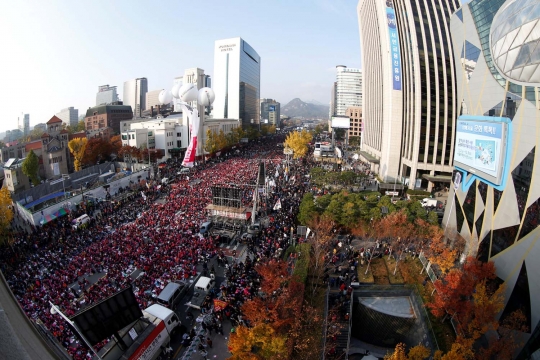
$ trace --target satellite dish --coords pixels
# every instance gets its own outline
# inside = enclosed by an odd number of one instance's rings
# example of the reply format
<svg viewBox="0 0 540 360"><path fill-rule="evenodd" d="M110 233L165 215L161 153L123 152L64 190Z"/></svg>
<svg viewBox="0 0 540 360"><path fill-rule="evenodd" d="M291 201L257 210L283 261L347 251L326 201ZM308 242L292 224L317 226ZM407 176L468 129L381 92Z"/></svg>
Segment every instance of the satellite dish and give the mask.
<svg viewBox="0 0 540 360"><path fill-rule="evenodd" d="M171 92L166 90L163 90L159 93L158 98L158 99L161 105L165 104L169 104L172 100L172 96Z"/></svg>
<svg viewBox="0 0 540 360"><path fill-rule="evenodd" d="M174 98L178 98L179 97L178 92L179 94L179 90L181 85L180 84L176 84L172 87L171 92L171 93Z"/></svg>
<svg viewBox="0 0 540 360"><path fill-rule="evenodd" d="M179 90L178 96L182 101L187 102L195 101L197 100L198 90L196 84L189 83L181 86Z"/></svg>
<svg viewBox="0 0 540 360"><path fill-rule="evenodd" d="M215 94L211 88L205 87L199 90L197 99L198 101L198 105L207 106L211 105L214 102L215 98Z"/></svg>

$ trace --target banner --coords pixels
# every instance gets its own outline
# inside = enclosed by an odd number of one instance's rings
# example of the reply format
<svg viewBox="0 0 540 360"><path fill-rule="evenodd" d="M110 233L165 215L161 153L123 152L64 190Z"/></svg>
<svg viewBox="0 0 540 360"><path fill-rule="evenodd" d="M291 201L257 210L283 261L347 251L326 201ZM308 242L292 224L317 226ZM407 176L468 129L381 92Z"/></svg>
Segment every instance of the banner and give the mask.
<svg viewBox="0 0 540 360"><path fill-rule="evenodd" d="M193 167L194 165L197 149L197 138L199 130L200 122L198 110L187 105L182 105L183 111L187 115L191 122L190 127L191 141L186 151L184 159L182 165L186 167Z"/></svg>
<svg viewBox="0 0 540 360"><path fill-rule="evenodd" d="M401 80L401 71L400 47L397 28L397 22L394 7L393 0L386 0L386 7L387 21L390 43L390 50L392 70L393 90L402 90Z"/></svg>
<svg viewBox="0 0 540 360"><path fill-rule="evenodd" d="M273 210L278 210L282 208L280 199L278 199L278 200L273 208Z"/></svg>
<svg viewBox="0 0 540 360"><path fill-rule="evenodd" d="M226 308L228 304L227 303L227 302L217 299L214 299L214 310L215 312L220 311Z"/></svg>
<svg viewBox="0 0 540 360"><path fill-rule="evenodd" d="M146 200L147 198L143 191L141 191L141 195L146 202Z"/></svg>

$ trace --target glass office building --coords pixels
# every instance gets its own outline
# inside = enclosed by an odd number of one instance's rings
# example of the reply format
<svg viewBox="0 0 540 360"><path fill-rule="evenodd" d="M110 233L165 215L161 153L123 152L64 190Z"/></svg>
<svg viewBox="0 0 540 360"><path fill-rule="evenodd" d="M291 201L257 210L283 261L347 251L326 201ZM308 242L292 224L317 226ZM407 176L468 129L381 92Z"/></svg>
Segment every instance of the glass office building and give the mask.
<svg viewBox="0 0 540 360"><path fill-rule="evenodd" d="M213 86L216 97L213 106L213 118L219 118L238 119L244 127L260 123L260 68L261 58L257 53L249 44L239 37L229 39L219 40L215 42Z"/></svg>
<svg viewBox="0 0 540 360"><path fill-rule="evenodd" d="M512 119L511 151L507 165L508 179L505 187L501 191L476 179L467 191L462 191L461 187L454 191L452 186L448 203L452 201L454 206L448 206L443 220L448 236L459 233L466 241L466 254L476 255L481 260L494 262L499 279L506 283L506 303L500 319L503 323L515 310L521 310L526 318L524 325L528 330L520 335L527 341L518 359L529 359L540 347L540 280L535 275L540 273L540 190L540 166L536 159L535 149L540 146L540 95L538 90L540 50L538 46L540 35L540 3L536 0L474 0L454 13L450 23L457 76L457 90L461 105L461 113L470 115L506 117Z"/></svg>

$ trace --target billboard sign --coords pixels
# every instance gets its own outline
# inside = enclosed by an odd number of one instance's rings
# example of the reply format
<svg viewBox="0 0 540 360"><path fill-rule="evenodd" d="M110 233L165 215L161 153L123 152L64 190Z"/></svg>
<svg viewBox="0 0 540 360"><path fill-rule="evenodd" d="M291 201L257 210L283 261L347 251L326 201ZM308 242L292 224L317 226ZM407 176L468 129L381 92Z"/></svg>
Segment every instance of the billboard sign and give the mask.
<svg viewBox="0 0 540 360"><path fill-rule="evenodd" d="M510 149L509 142L511 138L511 121L509 118L476 116L460 116L457 121L456 128L455 146L454 155L454 164L457 169L462 171L463 177L458 179L461 184L464 191L470 186L476 178L500 190L504 188L508 171L508 165ZM468 174L473 174L468 180L466 176Z"/></svg>
<svg viewBox="0 0 540 360"><path fill-rule="evenodd" d="M332 117L332 128L338 128L349 129L350 127L350 121L349 117L342 116L338 116L336 117Z"/></svg>
<svg viewBox="0 0 540 360"><path fill-rule="evenodd" d="M275 109L275 105L269 105L268 107L268 111L271 112L273 112L277 111Z"/></svg>
<svg viewBox="0 0 540 360"><path fill-rule="evenodd" d="M402 90L402 76L400 56L400 48L398 35L397 28L397 22L393 2L393 0L386 0L386 8L387 20L389 35L389 40L392 69L393 90Z"/></svg>

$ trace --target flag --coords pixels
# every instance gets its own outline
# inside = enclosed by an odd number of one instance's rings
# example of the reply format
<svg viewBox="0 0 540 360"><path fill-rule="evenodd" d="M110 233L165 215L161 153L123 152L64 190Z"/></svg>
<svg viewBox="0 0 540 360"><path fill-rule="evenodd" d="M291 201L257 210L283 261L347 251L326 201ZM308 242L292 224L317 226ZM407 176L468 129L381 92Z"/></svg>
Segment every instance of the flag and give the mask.
<svg viewBox="0 0 540 360"><path fill-rule="evenodd" d="M194 165L197 149L197 138L199 130L200 121L197 109L184 104L182 107L185 114L188 114L188 116L191 120L190 132L191 136L191 140L186 151L184 159L182 165L186 167L193 167Z"/></svg>
<svg viewBox="0 0 540 360"><path fill-rule="evenodd" d="M311 230L308 226L306 233L306 240L308 238L311 231Z"/></svg>
<svg viewBox="0 0 540 360"><path fill-rule="evenodd" d="M222 310L226 308L228 304L227 303L227 302L217 299L214 299L214 312L217 312Z"/></svg>
<svg viewBox="0 0 540 360"><path fill-rule="evenodd" d="M146 202L146 200L147 198L143 191L141 191L141 195Z"/></svg>
<svg viewBox="0 0 540 360"><path fill-rule="evenodd" d="M278 199L278 200L273 208L273 210L280 210L282 208L280 199Z"/></svg>
<svg viewBox="0 0 540 360"><path fill-rule="evenodd" d="M279 173L277 168L276 171L276 172L274 177L277 178L279 177Z"/></svg>

